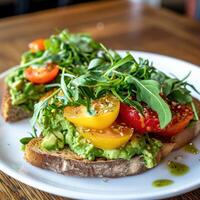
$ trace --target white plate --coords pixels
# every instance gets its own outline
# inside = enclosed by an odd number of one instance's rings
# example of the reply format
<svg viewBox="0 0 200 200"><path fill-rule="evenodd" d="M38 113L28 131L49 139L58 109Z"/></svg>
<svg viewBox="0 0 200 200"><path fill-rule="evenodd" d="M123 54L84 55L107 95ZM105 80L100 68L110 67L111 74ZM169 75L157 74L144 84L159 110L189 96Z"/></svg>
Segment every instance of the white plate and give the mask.
<svg viewBox="0 0 200 200"><path fill-rule="evenodd" d="M23 157L23 153L20 149L19 139L27 135L27 131L30 131L29 121L25 120L17 123L10 124L3 121L2 117L0 117L0 170L20 181L41 190L58 195L73 198L99 200L105 199L107 200L111 199L115 200L120 199L135 199L139 200L144 199L153 199L164 198L180 194L194 189L200 187L200 160L199 162L200 155L194 155L186 153L182 150L175 151L168 157L157 167L142 174L136 176L112 179L92 178L66 177L66 176L60 175L50 171L40 169L32 166L24 161ZM132 52L136 58L141 57L151 60L157 68L169 74L172 73L181 79L190 71L192 71L191 75L188 79L189 82L193 84L196 88L200 89L200 84L199 80L200 74L200 68L189 63L165 56L141 52ZM173 160L176 155L183 155L183 159L182 162L187 164L190 168L190 172L185 175L180 177L171 176L166 167L167 160ZM152 181L163 178L174 180L174 184L170 186L161 188L154 188L152 185ZM200 137L197 137L194 142L199 149L200 147ZM0 76L1 86L5 73ZM118 51L122 54L126 53L123 51ZM195 93L192 95L196 96Z"/></svg>

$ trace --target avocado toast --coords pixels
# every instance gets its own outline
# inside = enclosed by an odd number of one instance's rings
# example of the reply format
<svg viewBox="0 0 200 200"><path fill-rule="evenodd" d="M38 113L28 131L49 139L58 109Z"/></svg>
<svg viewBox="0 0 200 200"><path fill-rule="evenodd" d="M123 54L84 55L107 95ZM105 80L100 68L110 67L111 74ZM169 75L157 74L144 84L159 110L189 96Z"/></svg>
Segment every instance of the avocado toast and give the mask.
<svg viewBox="0 0 200 200"><path fill-rule="evenodd" d="M54 86L60 79L60 74L62 67L70 68L76 68L76 66L82 66L82 68L89 63L90 60L95 57L98 52L100 48L99 44L95 41L89 36L85 34L72 34L66 31L61 32L46 39L39 39L32 41L29 45L29 50L23 54L21 60L21 64L10 70L8 75L5 80L5 87L2 104L2 114L5 120L9 122L13 122L32 116L34 108L34 104L38 102L41 96ZM64 51L67 49L67 52Z"/></svg>
<svg viewBox="0 0 200 200"><path fill-rule="evenodd" d="M24 145L25 153L25 159L33 165L52 170L67 175L83 176L114 177L133 175L154 167L159 163L161 159L169 154L173 149L178 148L188 142L198 134L200 126L198 114L199 102L193 99L188 88L196 90L193 86L186 82L186 77L181 80L176 78L172 78L156 69L148 60L142 59L137 60L128 52L123 58L116 52L108 49L100 43L101 51L89 63L83 70L76 66L76 71L70 70L62 69L60 81L55 85L54 89L47 94L35 105L34 112L31 123L35 130L39 131L38 137L35 133L32 137L22 138L20 142Z"/></svg>

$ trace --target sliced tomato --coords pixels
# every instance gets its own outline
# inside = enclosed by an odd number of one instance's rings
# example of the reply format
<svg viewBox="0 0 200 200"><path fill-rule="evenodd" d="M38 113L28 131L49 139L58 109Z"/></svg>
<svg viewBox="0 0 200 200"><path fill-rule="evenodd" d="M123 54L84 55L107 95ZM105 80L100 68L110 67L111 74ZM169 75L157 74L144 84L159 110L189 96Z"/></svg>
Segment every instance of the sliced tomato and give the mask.
<svg viewBox="0 0 200 200"><path fill-rule="evenodd" d="M102 149L115 149L125 144L129 141L133 134L133 130L132 129L127 127L128 126L124 126L117 124L115 124L108 128L99 130L100 129L89 129L81 127L77 127L78 132L85 138L89 140L94 146L99 148Z"/></svg>
<svg viewBox="0 0 200 200"><path fill-rule="evenodd" d="M160 130L158 117L156 112L153 111L146 106L144 106L143 115L140 113L133 107L123 103L121 103L120 106L120 119L124 122L129 126L133 128L138 133L145 134L143 133L152 132L156 132Z"/></svg>
<svg viewBox="0 0 200 200"><path fill-rule="evenodd" d="M182 105L174 103L170 105L172 112L173 115L172 120L165 129L160 131L159 133L164 136L173 136L177 134L183 130L189 123L194 117L194 114L192 110L191 106L187 105Z"/></svg>
<svg viewBox="0 0 200 200"><path fill-rule="evenodd" d="M26 69L25 72L25 77L31 82L37 84L45 84L50 82L54 80L58 74L59 72L59 68L57 64L50 63L43 67L35 67L31 66Z"/></svg>
<svg viewBox="0 0 200 200"><path fill-rule="evenodd" d="M124 122L129 126L133 128L134 128L135 132L142 134L150 132L154 133L158 133L164 136L171 136L175 135L185 128L188 124L193 118L193 112L190 106L186 105L182 105L172 102L170 103L169 103L171 111L172 111L172 119L170 123L163 129L160 128L159 120L158 117L157 113L148 107L144 105L144 111L143 115L136 110L135 108L122 103L121 102L120 109L120 120Z"/></svg>
<svg viewBox="0 0 200 200"><path fill-rule="evenodd" d="M35 53L39 51L44 51L45 49L45 45L44 41L46 40L43 39L39 39L35 40L30 43L29 44L29 48L32 53Z"/></svg>
<svg viewBox="0 0 200 200"><path fill-rule="evenodd" d="M90 128L99 129L103 129L109 127L116 119L119 113L120 103L118 99L114 96L110 95L108 95L92 102L92 107L95 111L96 113L95 115L91 115L87 112L87 108L83 105L79 106L69 106L65 107L64 112L64 117L69 121L73 123L74 125L79 126Z"/></svg>

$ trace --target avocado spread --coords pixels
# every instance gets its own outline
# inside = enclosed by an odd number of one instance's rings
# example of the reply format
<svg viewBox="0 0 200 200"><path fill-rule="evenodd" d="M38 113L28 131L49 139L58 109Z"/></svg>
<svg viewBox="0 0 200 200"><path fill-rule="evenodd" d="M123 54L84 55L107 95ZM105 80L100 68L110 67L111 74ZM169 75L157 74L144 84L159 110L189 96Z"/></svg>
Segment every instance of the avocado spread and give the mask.
<svg viewBox="0 0 200 200"><path fill-rule="evenodd" d="M33 112L34 108L34 105L44 93L45 90L44 85L35 85L30 82L27 80L26 79L24 75L24 69L20 68L12 72L7 76L5 81L6 81L7 86L8 86L11 97L12 105L19 106L19 105L28 111Z"/></svg>
<svg viewBox="0 0 200 200"><path fill-rule="evenodd" d="M105 150L97 148L86 139L84 138L77 132L75 127L63 117L63 110L62 106L60 107L56 106L50 103L39 115L38 122L44 137L41 145L41 149L46 150L60 150L66 148L70 148L74 152L80 156L89 160L94 160L99 157L109 159L124 159L129 160L136 155L141 156L144 160L146 167L150 168L156 165L156 156L160 149L162 145L160 141L148 137L147 135L143 136L137 136L124 146L117 149L109 150Z"/></svg>

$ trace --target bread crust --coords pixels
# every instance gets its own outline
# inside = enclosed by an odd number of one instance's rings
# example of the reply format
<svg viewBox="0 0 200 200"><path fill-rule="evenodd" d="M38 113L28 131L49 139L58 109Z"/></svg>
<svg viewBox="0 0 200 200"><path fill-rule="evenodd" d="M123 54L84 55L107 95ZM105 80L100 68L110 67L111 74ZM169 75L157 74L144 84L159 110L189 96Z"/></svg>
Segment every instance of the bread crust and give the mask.
<svg viewBox="0 0 200 200"><path fill-rule="evenodd" d="M1 106L2 115L5 120L5 121L10 122L15 122L32 116L31 112L26 111L23 107L17 106L12 105L11 96L9 90L9 89L6 85L3 94L3 96Z"/></svg>

